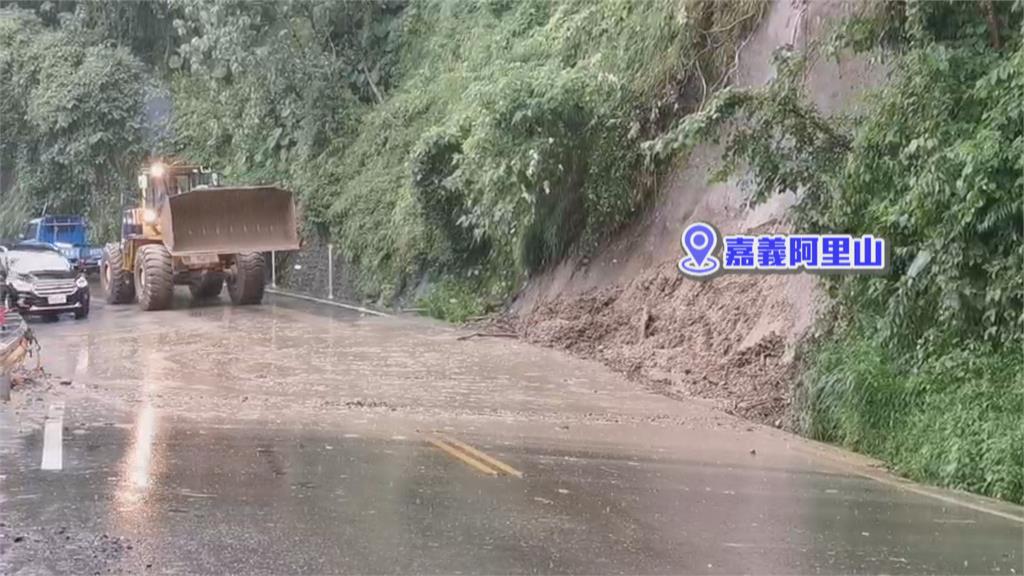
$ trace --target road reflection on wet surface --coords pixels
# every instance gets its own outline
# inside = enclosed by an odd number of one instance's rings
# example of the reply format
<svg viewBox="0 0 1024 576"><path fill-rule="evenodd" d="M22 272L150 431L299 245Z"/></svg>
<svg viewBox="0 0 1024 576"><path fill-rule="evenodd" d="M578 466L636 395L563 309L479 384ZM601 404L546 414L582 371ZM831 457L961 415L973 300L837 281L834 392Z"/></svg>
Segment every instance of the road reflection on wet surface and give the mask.
<svg viewBox="0 0 1024 576"><path fill-rule="evenodd" d="M515 342L490 340L459 341L451 328L415 319L365 317L347 311L277 299L265 307L238 309L223 304L192 308L182 299L173 311L143 314L132 308L98 307L90 321L36 325L47 368L73 384L26 387L0 414L0 570L4 573L747 573L1022 573L1024 530L1021 508L900 483L852 457L691 404L652 395L595 365ZM40 471L45 410L56 402L64 403L62 469ZM485 455L451 454L426 441L438 432ZM522 478L502 473L484 457L522 472Z"/></svg>

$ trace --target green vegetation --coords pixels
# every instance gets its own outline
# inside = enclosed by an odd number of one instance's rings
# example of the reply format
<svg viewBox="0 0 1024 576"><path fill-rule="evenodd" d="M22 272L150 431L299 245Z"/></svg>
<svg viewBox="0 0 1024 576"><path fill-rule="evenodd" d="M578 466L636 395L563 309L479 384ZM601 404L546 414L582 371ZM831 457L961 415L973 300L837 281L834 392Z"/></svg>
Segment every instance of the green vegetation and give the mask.
<svg viewBox="0 0 1024 576"><path fill-rule="evenodd" d="M0 11L0 116L4 124L0 139L0 161L4 181L15 183L0 199L0 237L9 236L21 229L26 219L44 213L79 213L91 216L101 240L119 221L119 195L130 186L130 179L143 150L142 114L146 77L139 61L127 49L105 46L99 34L82 28L80 19L68 18L63 28L47 28L41 19L26 11Z"/></svg>
<svg viewBox="0 0 1024 576"><path fill-rule="evenodd" d="M767 0L716 2L712 0L561 0L378 0L363 2L296 0L257 3L240 0L172 0L144 3L22 1L0 2L32 26L10 23L8 33L66 38L66 44L124 60L114 69L125 95L93 90L97 106L74 106L75 114L97 113L87 137L103 141L87 150L104 160L60 158L61 166L86 166L117 179L108 189L123 189L141 154L142 62L170 91L174 108L171 137L149 144L149 151L172 152L224 170L232 181L279 181L299 192L307 229L326 235L343 251L360 295L386 303L406 293L425 274L461 294L479 294L467 309L486 309L508 296L523 278L575 250L587 250L629 220L653 196L659 170L647 162L641 145L727 84L735 64L734 51L762 16ZM69 180L55 165L25 160L17 171L17 191L25 208L10 213L12 223L50 206L44 191ZM94 192L96 177L80 178L81 193L52 192L66 211L92 207L94 214L116 215L115 192ZM36 131L5 139L6 158L18 156L14 148L48 140ZM57 70L73 61L54 51L36 65ZM18 99L27 103L54 90L32 78L24 84L37 92ZM33 183L32 168L51 180Z"/></svg>
<svg viewBox="0 0 1024 576"><path fill-rule="evenodd" d="M741 166L751 169L755 200L788 190L801 190L795 221L800 230L880 235L892 243L891 272L883 277L835 277L828 284L837 306L829 320L832 332L810 352L804 383L804 427L810 435L878 455L909 476L1020 502L1024 501L1024 191L1024 5L1017 3L868 3L865 13L847 23L825 48L873 49L890 60L892 78L872 97L862 114L852 118L827 118L808 103L802 92L802 74L814 54L779 53L777 79L764 89L721 92L707 108L646 145L655 159L713 134L726 141L725 174Z"/></svg>
<svg viewBox="0 0 1024 576"><path fill-rule="evenodd" d="M759 0L724 3L690 0L627 1L623 0L520 1L424 0L403 4L294 1L271 5L175 0L185 17L179 24L184 62L174 81L177 145L193 158L228 167L234 178L283 179L301 192L308 222L331 236L352 265L357 288L367 297L388 301L411 288L409 283L428 271L445 279L439 286L463 285L456 292L481 294L471 309L486 307L495 293L506 297L521 278L578 248L585 249L629 219L651 194L656 174L646 167L640 144L725 82L735 45L755 24L765 5ZM447 307L427 306L447 317Z"/></svg>
<svg viewBox="0 0 1024 576"><path fill-rule="evenodd" d="M1024 500L1024 361L1019 349L1007 350L966 342L962 349L930 354L922 361L911 362L906 355L880 345L871 328L861 327L839 334L819 345L805 378L805 432L812 437L852 448L878 457L890 463L895 471L914 479L980 493L1020 503Z"/></svg>
<svg viewBox="0 0 1024 576"><path fill-rule="evenodd" d="M457 281L446 279L430 290L429 294L419 301L428 315L438 318L443 318L460 323L485 314L494 306L498 306L502 302L500 297L489 302L482 297L480 290L487 284L478 282Z"/></svg>
<svg viewBox="0 0 1024 576"><path fill-rule="evenodd" d="M4 80L15 95L3 116L28 120L4 135L4 161L14 182L6 229L43 210L89 211L94 218L117 219L115 202L144 152L170 152L222 169L235 181L279 181L299 192L307 229L326 235L344 251L357 290L366 298L387 302L407 293L424 274L462 294L479 294L470 309L487 308L502 300L527 276L574 250L587 250L630 219L653 196L657 175L640 146L728 83L738 45L763 15L767 0L707 0L563 0L375 0L366 2L203 0L125 3L86 0L57 2L0 0L7 17ZM147 72L170 89L174 110L170 137L144 145L141 112ZM54 140L48 131L65 130L59 150L28 150ZM37 101L51 101L51 112L30 113ZM59 121L44 116L60 108L60 92L66 115ZM61 44L61 50L39 52L46 43Z"/></svg>

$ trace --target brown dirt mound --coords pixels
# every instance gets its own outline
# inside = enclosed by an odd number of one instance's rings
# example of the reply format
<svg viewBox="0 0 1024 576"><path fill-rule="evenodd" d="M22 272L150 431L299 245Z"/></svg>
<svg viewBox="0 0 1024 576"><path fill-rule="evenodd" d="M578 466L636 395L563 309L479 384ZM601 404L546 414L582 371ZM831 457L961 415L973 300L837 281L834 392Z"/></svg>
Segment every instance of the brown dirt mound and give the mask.
<svg viewBox="0 0 1024 576"><path fill-rule="evenodd" d="M627 285L591 290L576 296L561 297L541 303L518 319L518 331L529 341L598 360L665 395L714 400L723 409L757 421L779 425L788 404L792 343L785 340L786 324L775 321L793 317L792 304L779 296L792 277L726 275L701 283L681 277L672 263L646 272Z"/></svg>

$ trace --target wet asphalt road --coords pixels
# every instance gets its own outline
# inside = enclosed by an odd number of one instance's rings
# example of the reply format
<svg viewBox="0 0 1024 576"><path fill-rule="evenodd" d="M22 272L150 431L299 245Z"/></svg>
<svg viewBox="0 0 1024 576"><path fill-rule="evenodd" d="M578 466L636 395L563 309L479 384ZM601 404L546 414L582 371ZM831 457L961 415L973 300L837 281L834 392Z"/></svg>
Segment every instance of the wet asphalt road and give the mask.
<svg viewBox="0 0 1024 576"><path fill-rule="evenodd" d="M205 573L293 574L298 573L1024 573L1024 511L1019 507L901 482L864 459L731 418L708 408L651 394L591 363L505 339L458 340L459 331L420 319L374 317L278 297L261 307L234 308L222 303L193 308L182 295L172 311L142 314L133 307L96 306L91 319L33 325L43 347L42 364L56 379L16 388L12 402L0 408L0 574ZM460 450L461 458L429 442L433 439L450 448L462 441L523 475L519 477ZM59 445L59 470L43 470L40 463L53 458Z"/></svg>

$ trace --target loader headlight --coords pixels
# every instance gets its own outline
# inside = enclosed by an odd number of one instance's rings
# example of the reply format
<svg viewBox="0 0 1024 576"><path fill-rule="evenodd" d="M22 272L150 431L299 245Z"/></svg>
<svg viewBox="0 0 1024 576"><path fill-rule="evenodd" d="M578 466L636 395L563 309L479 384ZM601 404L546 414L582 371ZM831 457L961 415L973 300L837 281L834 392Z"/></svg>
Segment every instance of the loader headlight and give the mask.
<svg viewBox="0 0 1024 576"><path fill-rule="evenodd" d="M87 279L83 276L79 276L76 280L75 283L78 288L84 288L88 287L88 283Z"/></svg>
<svg viewBox="0 0 1024 576"><path fill-rule="evenodd" d="M143 221L147 224L154 224L157 220L157 213L155 210L146 208L143 213Z"/></svg>
<svg viewBox="0 0 1024 576"><path fill-rule="evenodd" d="M165 174L165 165L161 162L157 162L152 164L150 168L150 175L155 178L162 178Z"/></svg>

